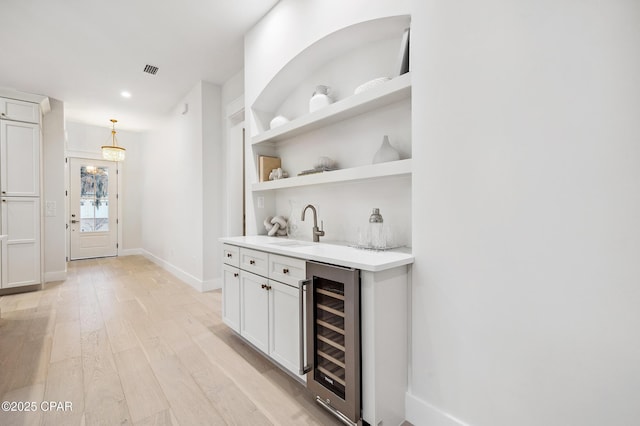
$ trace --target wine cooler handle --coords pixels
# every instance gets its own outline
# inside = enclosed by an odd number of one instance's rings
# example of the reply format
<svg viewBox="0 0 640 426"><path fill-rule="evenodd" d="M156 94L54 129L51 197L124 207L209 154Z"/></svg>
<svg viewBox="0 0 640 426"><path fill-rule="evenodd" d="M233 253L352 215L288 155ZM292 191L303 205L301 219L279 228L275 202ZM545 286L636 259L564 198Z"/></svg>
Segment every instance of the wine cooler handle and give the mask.
<svg viewBox="0 0 640 426"><path fill-rule="evenodd" d="M298 282L299 300L299 367L299 374L303 375L311 371L311 367L305 364L305 339L304 332L305 328L304 315L304 303L305 299L304 294L304 288L307 284L311 283L311 280L302 280Z"/></svg>

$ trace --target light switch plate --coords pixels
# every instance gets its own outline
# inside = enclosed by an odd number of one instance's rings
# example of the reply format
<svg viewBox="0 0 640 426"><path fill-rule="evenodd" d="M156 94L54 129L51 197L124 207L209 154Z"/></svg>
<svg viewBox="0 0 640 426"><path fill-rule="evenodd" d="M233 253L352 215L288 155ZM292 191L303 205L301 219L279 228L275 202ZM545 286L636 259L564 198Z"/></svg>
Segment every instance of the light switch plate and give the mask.
<svg viewBox="0 0 640 426"><path fill-rule="evenodd" d="M55 217L57 213L56 201L47 201L45 205L45 216L50 217Z"/></svg>

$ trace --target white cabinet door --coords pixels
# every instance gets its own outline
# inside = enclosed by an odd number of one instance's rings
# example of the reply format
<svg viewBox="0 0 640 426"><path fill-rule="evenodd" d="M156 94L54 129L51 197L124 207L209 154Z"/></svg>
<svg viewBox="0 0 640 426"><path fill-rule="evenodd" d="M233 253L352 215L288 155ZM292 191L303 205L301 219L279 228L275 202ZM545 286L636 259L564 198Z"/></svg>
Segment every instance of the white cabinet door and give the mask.
<svg viewBox="0 0 640 426"><path fill-rule="evenodd" d="M269 302L268 279L242 270L240 274L241 326L240 334L248 341L265 353L268 353L269 345L269 331L268 312Z"/></svg>
<svg viewBox="0 0 640 426"><path fill-rule="evenodd" d="M3 288L16 287L37 284L41 284L40 241L40 202L38 198L2 197L2 233L7 235L6 245L3 254L6 258L6 268L2 268L6 278L3 284Z"/></svg>
<svg viewBox="0 0 640 426"><path fill-rule="evenodd" d="M33 197L39 195L40 148L39 125L5 120L0 120L0 188L3 196L28 196Z"/></svg>
<svg viewBox="0 0 640 426"><path fill-rule="evenodd" d="M240 331L240 287L239 268L223 264L223 270L222 293L223 298L222 309L223 320L230 328L239 333Z"/></svg>
<svg viewBox="0 0 640 426"><path fill-rule="evenodd" d="M6 283L7 279L7 266L6 251L7 253L6 246L6 235L0 234L0 289L5 288Z"/></svg>
<svg viewBox="0 0 640 426"><path fill-rule="evenodd" d="M270 280L269 283L270 288L269 295L269 328L270 332L269 345L269 354L275 361L298 376L300 365L300 326L299 297L298 288Z"/></svg>
<svg viewBox="0 0 640 426"><path fill-rule="evenodd" d="M5 98L0 98L0 118L17 121L27 122L36 124L40 122L40 109L39 105L35 103Z"/></svg>

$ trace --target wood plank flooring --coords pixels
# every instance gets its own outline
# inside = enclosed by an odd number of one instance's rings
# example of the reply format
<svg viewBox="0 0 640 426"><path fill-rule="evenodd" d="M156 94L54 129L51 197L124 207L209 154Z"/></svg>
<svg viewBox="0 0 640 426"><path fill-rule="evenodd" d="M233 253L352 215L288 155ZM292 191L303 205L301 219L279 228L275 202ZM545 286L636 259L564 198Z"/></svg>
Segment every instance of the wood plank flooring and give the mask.
<svg viewBox="0 0 640 426"><path fill-rule="evenodd" d="M341 423L317 405L306 389L249 346L221 322L221 291L200 293L141 256L76 261L68 263L68 280L49 284L41 291L0 297L0 401L35 402L38 408L32 412L0 412L0 425L337 425ZM71 402L72 410L42 410L43 401Z"/></svg>

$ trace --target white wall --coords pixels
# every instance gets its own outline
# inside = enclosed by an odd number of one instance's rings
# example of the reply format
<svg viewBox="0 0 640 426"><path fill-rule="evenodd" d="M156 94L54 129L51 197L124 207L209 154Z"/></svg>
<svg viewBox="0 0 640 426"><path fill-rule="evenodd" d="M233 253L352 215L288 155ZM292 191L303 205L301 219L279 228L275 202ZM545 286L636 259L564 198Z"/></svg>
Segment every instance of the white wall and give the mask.
<svg viewBox="0 0 640 426"><path fill-rule="evenodd" d="M142 246L141 221L141 197L144 189L141 183L141 174L144 167L145 161L142 155L142 148L143 134L138 132L119 130L116 124L118 144L126 149L126 159L118 165L120 171L119 175L122 192L119 199L122 212L120 223L122 227L122 241L120 247L120 253L136 253ZM95 126L76 122L66 121L67 144L66 149L68 155L84 158L101 158L101 146L110 143L111 131L111 126ZM69 182L64 182L67 187Z"/></svg>
<svg viewBox="0 0 640 426"><path fill-rule="evenodd" d="M640 55L640 2L627 0L595 1L417 1L413 1L413 109L414 161L425 166L414 169L414 187L413 350L412 393L408 396L409 420L417 425L624 425L636 424L640 415L640 338L640 291L640 225Z"/></svg>
<svg viewBox="0 0 640 426"><path fill-rule="evenodd" d="M145 134L142 153L144 160L141 179L142 193L141 198L142 248L148 256L199 290L208 289L215 284L210 281L220 276L219 263L211 260L215 256L217 240L220 235L221 210L218 204L222 176L219 157L220 143L220 89L212 84L200 82L191 90L166 119L161 127ZM188 111L183 115L184 104L188 104ZM215 263L205 269L205 263Z"/></svg>
<svg viewBox="0 0 640 426"><path fill-rule="evenodd" d="M42 233L44 249L44 267L45 281L65 280L66 276L66 255L65 246L66 242L65 185L64 163L65 153L64 118L64 104L58 100L51 98L49 99L51 110L43 118L42 124L43 144L43 193L42 200L44 207L48 203L55 203L55 215L47 216L45 207L44 227Z"/></svg>

